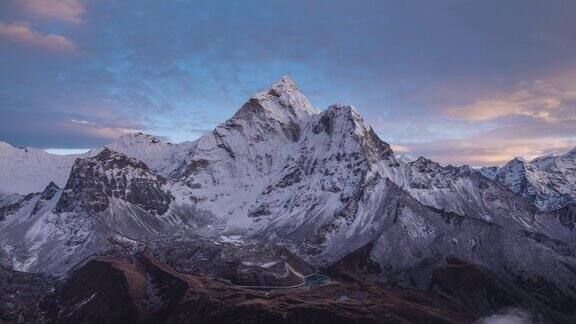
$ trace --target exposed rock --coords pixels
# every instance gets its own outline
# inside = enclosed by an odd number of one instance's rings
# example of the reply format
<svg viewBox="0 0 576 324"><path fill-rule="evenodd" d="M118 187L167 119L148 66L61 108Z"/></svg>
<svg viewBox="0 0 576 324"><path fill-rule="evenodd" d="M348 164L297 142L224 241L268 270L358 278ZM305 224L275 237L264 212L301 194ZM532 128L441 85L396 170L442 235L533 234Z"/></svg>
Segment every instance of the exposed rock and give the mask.
<svg viewBox="0 0 576 324"><path fill-rule="evenodd" d="M93 213L101 213L109 207L111 198L117 198L131 203L149 212L161 215L167 211L172 198L170 193L162 188L166 180L160 176L152 174L146 164L105 148L103 151L93 158L79 159L74 164L70 178L55 209L58 212L72 212L78 209Z"/></svg>

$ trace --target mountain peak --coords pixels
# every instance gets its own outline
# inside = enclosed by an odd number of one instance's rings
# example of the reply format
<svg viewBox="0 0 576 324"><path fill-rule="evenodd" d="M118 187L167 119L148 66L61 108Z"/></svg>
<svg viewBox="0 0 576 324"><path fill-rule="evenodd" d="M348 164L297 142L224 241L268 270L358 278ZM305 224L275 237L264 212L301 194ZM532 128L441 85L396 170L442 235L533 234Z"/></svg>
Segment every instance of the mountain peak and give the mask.
<svg viewBox="0 0 576 324"><path fill-rule="evenodd" d="M526 162L526 160L524 158L517 156L509 162L516 163L522 163L522 164Z"/></svg>
<svg viewBox="0 0 576 324"><path fill-rule="evenodd" d="M280 80L277 81L273 84L271 88L274 89L280 89L285 88L294 90L298 90L296 85L292 79L287 75L283 75Z"/></svg>
<svg viewBox="0 0 576 324"><path fill-rule="evenodd" d="M46 186L45 190L55 189L56 189L56 190L61 188L52 181Z"/></svg>
<svg viewBox="0 0 576 324"><path fill-rule="evenodd" d="M358 113L356 109L352 105L348 105L337 102L335 102L328 107L328 109L339 110L344 110L351 111L357 113Z"/></svg>
<svg viewBox="0 0 576 324"><path fill-rule="evenodd" d="M149 144L156 144L162 142L161 140L154 136L149 134L146 134L141 132L137 132L135 133L131 133L123 135L117 138L114 142L115 143L122 143L129 144L140 143L145 142Z"/></svg>
<svg viewBox="0 0 576 324"><path fill-rule="evenodd" d="M274 83L266 90L258 93L251 97L249 101L243 105L241 109L236 113L233 119L242 119L256 115L267 118L271 118L283 123L293 122L297 120L305 119L312 115L316 115L320 112L311 105L302 93L298 89L294 82L287 76L283 76L281 79Z"/></svg>
<svg viewBox="0 0 576 324"><path fill-rule="evenodd" d="M94 161L98 161L107 164L114 165L118 164L121 166L131 165L134 167L144 169L148 169L147 165L143 162L139 160L133 158L124 154L113 150L107 147L106 147L90 160Z"/></svg>
<svg viewBox="0 0 576 324"><path fill-rule="evenodd" d="M576 147L575 147L563 155L565 157L575 157L576 159Z"/></svg>
<svg viewBox="0 0 576 324"><path fill-rule="evenodd" d="M275 82L266 90L255 95L254 98L259 99L268 99L270 96L279 98L283 96L303 96L294 82L289 76L285 75Z"/></svg>
<svg viewBox="0 0 576 324"><path fill-rule="evenodd" d="M355 107L351 105L347 105L339 103L332 103L327 109L335 112L338 114L343 114L348 115L355 119L361 119L359 114Z"/></svg>
<svg viewBox="0 0 576 324"><path fill-rule="evenodd" d="M12 149L13 147L13 146L6 142L2 141L0 141L0 150L7 149Z"/></svg>

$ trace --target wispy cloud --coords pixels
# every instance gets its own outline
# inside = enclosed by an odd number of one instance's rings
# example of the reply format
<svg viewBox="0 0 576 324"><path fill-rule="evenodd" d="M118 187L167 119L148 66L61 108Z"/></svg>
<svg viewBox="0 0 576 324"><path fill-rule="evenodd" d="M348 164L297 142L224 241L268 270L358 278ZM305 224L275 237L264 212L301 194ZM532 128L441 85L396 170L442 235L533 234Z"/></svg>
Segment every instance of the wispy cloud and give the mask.
<svg viewBox="0 0 576 324"><path fill-rule="evenodd" d="M525 82L520 84L511 92L497 94L490 98L481 98L461 107L448 109L448 114L452 116L470 121L479 122L487 121L510 116L525 116L542 119L550 121L554 121L564 110L569 109L574 113L572 117L576 118L576 111L575 107L566 107L576 103L576 87L572 84L559 84L556 82L540 81L529 83Z"/></svg>
<svg viewBox="0 0 576 324"><path fill-rule="evenodd" d="M78 23L82 21L82 16L85 11L85 6L81 1L77 0L18 0L17 3L21 8L32 15L65 21L72 23Z"/></svg>
<svg viewBox="0 0 576 324"><path fill-rule="evenodd" d="M542 155L562 153L576 147L576 73L567 73L561 76L554 76L543 81L525 82L518 85L508 92L501 92L474 100L469 104L456 108L440 109L438 113L446 119L446 124L461 129L467 127L474 131L460 136L408 143L401 143L404 152L412 156L421 155L426 156L445 164L470 164L475 166L492 165L501 165L517 155L529 159Z"/></svg>
<svg viewBox="0 0 576 324"><path fill-rule="evenodd" d="M409 154L413 159L420 155L429 157L438 162L444 164L482 166L503 165L514 157L518 156L523 157L529 160L539 156L550 154L560 154L568 151L576 146L576 139L548 137L542 138L506 138L504 134L498 132L493 134L482 134L485 136L479 136L463 139L439 140L431 142L411 144L407 145Z"/></svg>
<svg viewBox="0 0 576 324"><path fill-rule="evenodd" d="M70 122L79 124L90 125L95 125L95 123L93 122L88 121L84 120L70 119Z"/></svg>
<svg viewBox="0 0 576 324"><path fill-rule="evenodd" d="M403 145L391 144L391 146L392 150L396 153L407 153L411 151L410 147L404 146Z"/></svg>
<svg viewBox="0 0 576 324"><path fill-rule="evenodd" d="M45 149L46 152L53 154L61 155L80 154L88 152L91 149L63 149L55 148L51 148L49 149Z"/></svg>
<svg viewBox="0 0 576 324"><path fill-rule="evenodd" d="M535 319L530 313L524 310L516 308L510 308L502 310L495 314L482 318L474 323L481 324L530 324L534 323Z"/></svg>
<svg viewBox="0 0 576 324"><path fill-rule="evenodd" d="M52 51L65 52L70 52L75 50L75 43L62 36L57 35L45 34L33 29L30 25L22 23L14 23L8 24L0 22L0 38L6 39L10 41L33 46L38 47Z"/></svg>
<svg viewBox="0 0 576 324"><path fill-rule="evenodd" d="M109 125L103 125L99 123L82 119L73 119L69 119L69 123L63 124L62 127L72 129L76 132L84 134L86 136L110 140L113 140L123 135L133 133L141 131L133 125L127 124L121 124L116 127L112 127Z"/></svg>

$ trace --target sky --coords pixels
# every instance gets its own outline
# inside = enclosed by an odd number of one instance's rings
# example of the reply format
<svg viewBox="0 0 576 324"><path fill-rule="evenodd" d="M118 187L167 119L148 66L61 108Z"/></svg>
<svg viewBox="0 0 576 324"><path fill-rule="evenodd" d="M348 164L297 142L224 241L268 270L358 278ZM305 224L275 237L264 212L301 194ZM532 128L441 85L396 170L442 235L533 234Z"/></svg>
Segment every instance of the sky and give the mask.
<svg viewBox="0 0 576 324"><path fill-rule="evenodd" d="M335 102L353 105L383 140L393 145L394 151L414 157L425 156L444 164L499 165L516 156L528 158L546 154L559 154L576 146L576 0L482 0L313 1L305 0L276 1L38 0L0 0L0 139L16 146L34 146L62 153L102 146L122 134L138 131L159 135L175 142L196 139L233 115L250 96L288 74L316 108L322 109Z"/></svg>

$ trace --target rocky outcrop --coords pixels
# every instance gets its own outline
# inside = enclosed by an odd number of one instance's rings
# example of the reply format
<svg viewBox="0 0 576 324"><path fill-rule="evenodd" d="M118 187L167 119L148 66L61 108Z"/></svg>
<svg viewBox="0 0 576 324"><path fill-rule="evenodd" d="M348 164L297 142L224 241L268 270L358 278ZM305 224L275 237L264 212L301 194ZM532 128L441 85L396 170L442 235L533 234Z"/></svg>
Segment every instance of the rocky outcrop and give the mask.
<svg viewBox="0 0 576 324"><path fill-rule="evenodd" d="M94 158L78 159L73 166L69 180L55 209L56 212L72 212L80 210L90 213L99 213L105 211L110 205L110 200L116 198L133 204L150 213L161 215L168 210L172 197L168 191L162 188L167 181L160 176L152 174L144 163L107 149L105 149Z"/></svg>
<svg viewBox="0 0 576 324"><path fill-rule="evenodd" d="M49 201L51 201L54 197L60 190L60 189L57 185L52 182L44 189L44 190L40 195L39 199L36 202L32 211L32 215L38 213L41 209L45 207Z"/></svg>

